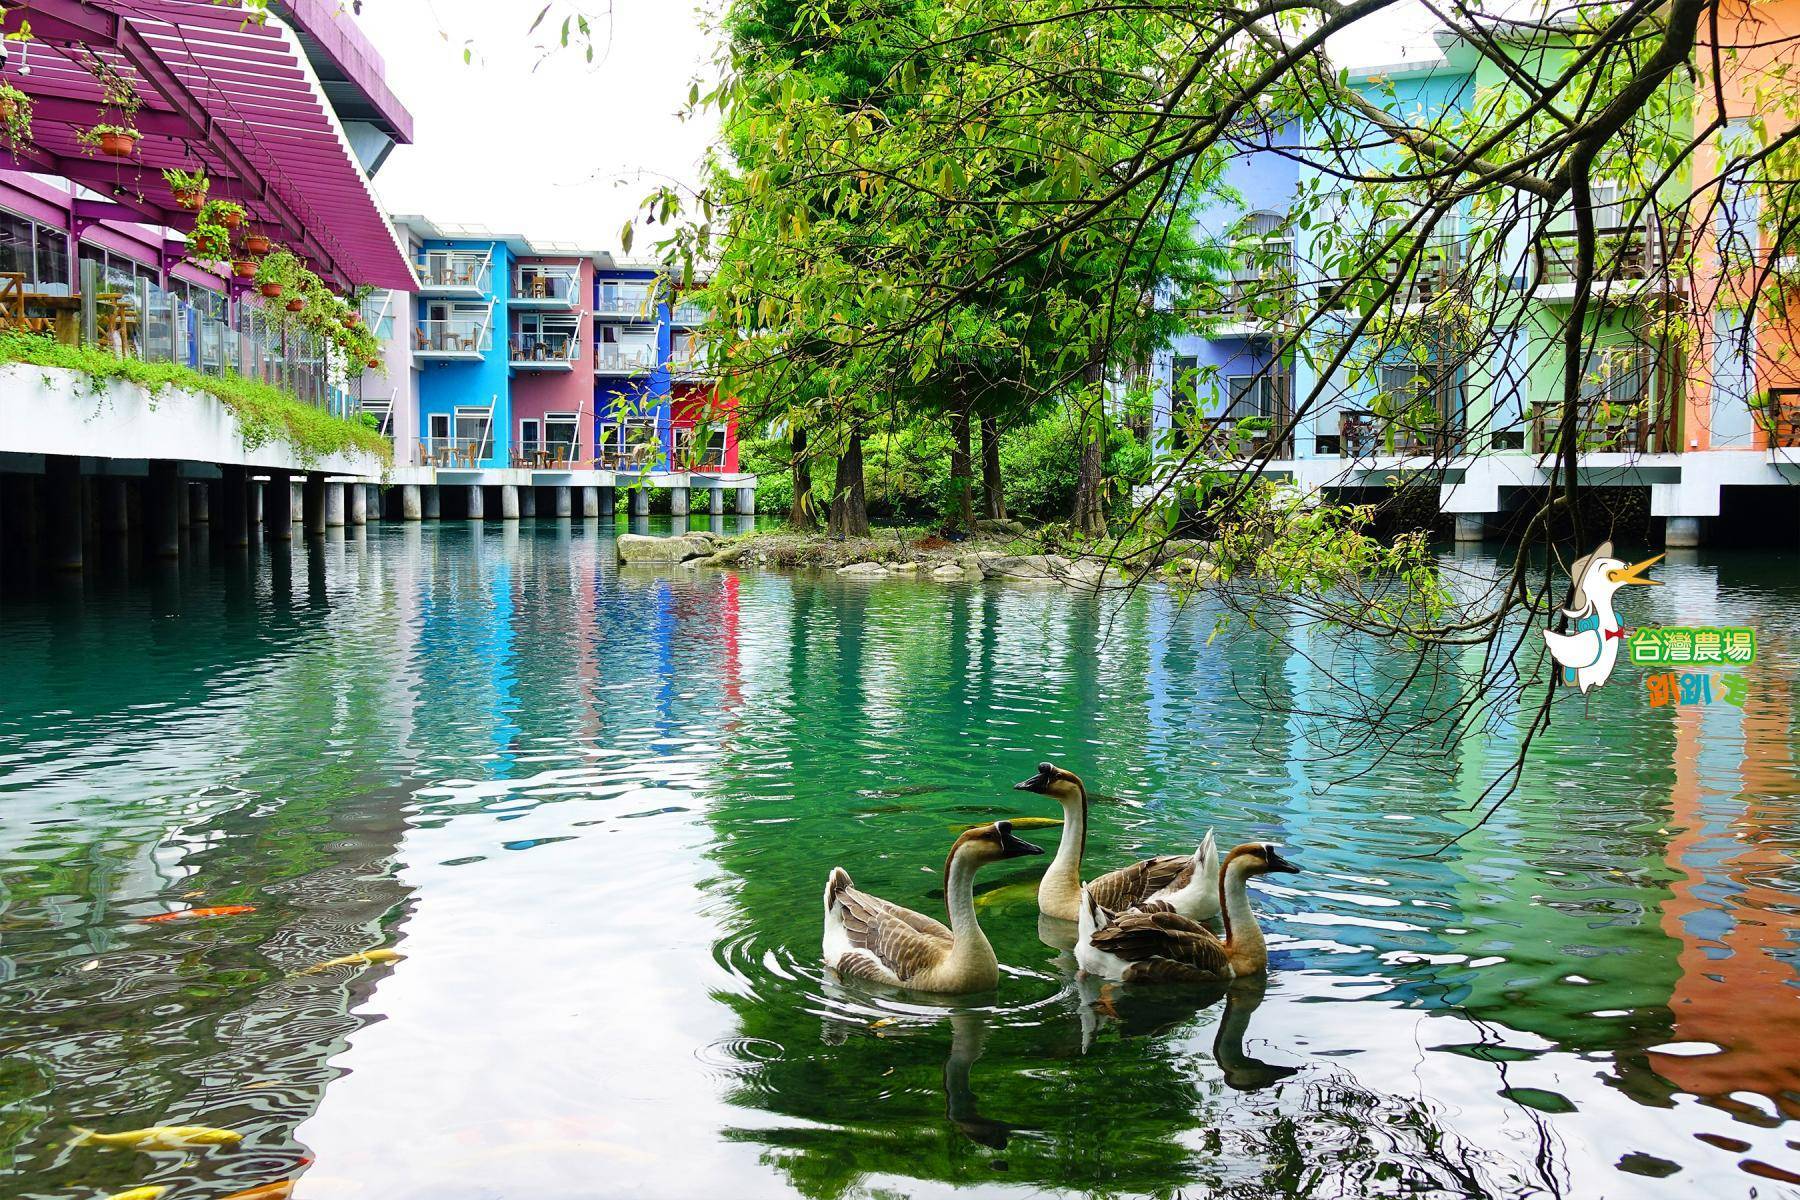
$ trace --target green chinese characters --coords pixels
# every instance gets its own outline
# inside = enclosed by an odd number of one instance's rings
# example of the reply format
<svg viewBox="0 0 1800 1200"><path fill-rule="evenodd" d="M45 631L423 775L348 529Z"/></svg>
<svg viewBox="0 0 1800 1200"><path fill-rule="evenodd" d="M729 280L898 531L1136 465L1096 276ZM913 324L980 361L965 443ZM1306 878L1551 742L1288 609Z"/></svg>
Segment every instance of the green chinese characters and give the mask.
<svg viewBox="0 0 1800 1200"><path fill-rule="evenodd" d="M1753 629L1742 627L1701 627L1668 626L1638 628L1631 633L1627 643L1630 660L1634 665L1649 666L1707 664L1742 665L1754 662L1756 657L1756 637Z"/></svg>

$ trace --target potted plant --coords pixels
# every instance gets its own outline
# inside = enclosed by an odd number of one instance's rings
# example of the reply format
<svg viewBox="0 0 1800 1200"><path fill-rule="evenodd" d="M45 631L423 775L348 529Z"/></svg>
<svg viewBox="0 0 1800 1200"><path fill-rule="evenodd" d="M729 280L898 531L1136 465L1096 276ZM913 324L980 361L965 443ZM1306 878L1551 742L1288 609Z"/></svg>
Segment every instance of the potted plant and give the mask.
<svg viewBox="0 0 1800 1200"><path fill-rule="evenodd" d="M286 305L287 311L297 313L303 311L306 307L304 299L298 296L289 299Z"/></svg>
<svg viewBox="0 0 1800 1200"><path fill-rule="evenodd" d="M231 253L229 232L221 225L198 222L188 236L186 256L188 260L197 264L208 264L223 261L229 258Z"/></svg>
<svg viewBox="0 0 1800 1200"><path fill-rule="evenodd" d="M242 247L245 253L254 256L266 255L272 249L272 242L266 235L255 233L246 233L243 238Z"/></svg>
<svg viewBox="0 0 1800 1200"><path fill-rule="evenodd" d="M285 248L279 248L264 257L256 266L255 280L263 296L273 299L281 296L287 287L297 282L301 265L297 257Z"/></svg>
<svg viewBox="0 0 1800 1200"><path fill-rule="evenodd" d="M79 132L75 139L92 153L94 149L107 156L125 158L133 155L141 135L133 126L114 124L101 124Z"/></svg>
<svg viewBox="0 0 1800 1200"><path fill-rule="evenodd" d="M238 278L248 280L254 279L258 269L257 262L245 260L235 260L233 264L233 273Z"/></svg>
<svg viewBox="0 0 1800 1200"><path fill-rule="evenodd" d="M32 101L28 95L12 85L0 84L0 141L11 147L17 147L30 141L32 129Z"/></svg>
<svg viewBox="0 0 1800 1200"><path fill-rule="evenodd" d="M246 210L240 205L233 202L220 200L210 200L205 203L201 210L201 220L224 225L228 229L237 229L245 220L247 216Z"/></svg>
<svg viewBox="0 0 1800 1200"><path fill-rule="evenodd" d="M199 210L206 201L211 181L204 169L190 172L176 168L170 168L162 170L162 175L178 205L184 209ZM219 222L207 222L215 225Z"/></svg>

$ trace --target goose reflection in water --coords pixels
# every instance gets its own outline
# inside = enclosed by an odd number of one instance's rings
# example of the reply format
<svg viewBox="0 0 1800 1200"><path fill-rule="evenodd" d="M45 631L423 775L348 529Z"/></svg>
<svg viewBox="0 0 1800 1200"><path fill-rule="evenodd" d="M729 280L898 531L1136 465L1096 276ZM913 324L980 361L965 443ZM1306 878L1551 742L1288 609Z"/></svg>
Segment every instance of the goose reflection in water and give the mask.
<svg viewBox="0 0 1800 1200"><path fill-rule="evenodd" d="M1189 989L1124 987L1084 973L1075 980L1084 1054L1088 1051L1104 1026L1115 1023L1124 1037L1158 1036L1186 1025L1201 1011L1223 1000L1223 1009L1216 1027L1212 1053L1226 1085L1236 1091L1258 1092L1298 1073L1300 1069L1266 1062L1246 1052L1245 1044L1252 1016L1265 1000L1267 977L1253 976L1201 991Z"/></svg>
<svg viewBox="0 0 1800 1200"><path fill-rule="evenodd" d="M943 1077L947 1118L971 1141L991 1149L1006 1149L1013 1127L1007 1123L982 1116L977 1110L977 1100L971 1085L971 1068L983 1053L987 1030L987 1016L979 1011L961 1011L950 1014L952 1034L951 1049L944 1066Z"/></svg>

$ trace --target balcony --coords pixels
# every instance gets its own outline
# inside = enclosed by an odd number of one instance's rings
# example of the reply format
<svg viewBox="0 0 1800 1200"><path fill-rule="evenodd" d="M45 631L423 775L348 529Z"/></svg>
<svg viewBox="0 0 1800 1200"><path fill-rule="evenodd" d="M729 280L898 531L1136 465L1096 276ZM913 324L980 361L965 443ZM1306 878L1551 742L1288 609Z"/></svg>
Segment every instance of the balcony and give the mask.
<svg viewBox="0 0 1800 1200"><path fill-rule="evenodd" d="M493 443L490 436L474 437L425 437L419 439L420 463L427 466L452 469L479 469L492 452Z"/></svg>
<svg viewBox="0 0 1800 1200"><path fill-rule="evenodd" d="M578 448L573 440L560 438L541 441L523 441L510 457L513 468L540 470L570 470L579 465Z"/></svg>
<svg viewBox="0 0 1800 1200"><path fill-rule="evenodd" d="M415 328L414 357L433 360L479 360L491 347L490 316L419 321Z"/></svg>
<svg viewBox="0 0 1800 1200"><path fill-rule="evenodd" d="M1341 457L1355 460L1383 456L1440 459L1452 457L1462 452L1462 431L1453 423L1438 417L1411 419L1384 416L1369 410L1347 410L1339 414L1338 452Z"/></svg>
<svg viewBox="0 0 1800 1200"><path fill-rule="evenodd" d="M707 317L705 310L697 303L685 302L671 305L671 325L680 328L690 328L704 324Z"/></svg>
<svg viewBox="0 0 1800 1200"><path fill-rule="evenodd" d="M419 295L427 296L477 298L487 296L491 271L491 255L485 251L443 250L428 250L415 260L415 270L420 282Z"/></svg>
<svg viewBox="0 0 1800 1200"><path fill-rule="evenodd" d="M1226 378L1229 400L1222 414L1193 420L1178 410L1174 415L1173 449L1180 453L1197 446L1208 459L1231 460L1268 456L1276 459L1293 457L1291 438L1276 439L1290 421L1290 379L1285 373L1259 377L1237 376Z"/></svg>
<svg viewBox="0 0 1800 1200"><path fill-rule="evenodd" d="M693 341L679 342L672 346L668 364L671 372L678 375L693 376L703 374L708 367L708 357L704 347Z"/></svg>
<svg viewBox="0 0 1800 1200"><path fill-rule="evenodd" d="M599 319L645 321L654 320L657 314L657 298L652 288L646 287L621 288L614 291L600 290L594 304L594 315Z"/></svg>
<svg viewBox="0 0 1800 1200"><path fill-rule="evenodd" d="M596 453L596 463L601 469L631 472L645 470L655 463L659 449L655 418L651 417L628 417L607 425L602 429Z"/></svg>
<svg viewBox="0 0 1800 1200"><path fill-rule="evenodd" d="M573 267L552 267L524 266L514 272L510 294L510 303L513 308L550 311L574 309L579 297L579 270Z"/></svg>
<svg viewBox="0 0 1800 1200"><path fill-rule="evenodd" d="M1800 389L1771 389L1768 407L1763 410L1770 448L1800 448Z"/></svg>
<svg viewBox="0 0 1800 1200"><path fill-rule="evenodd" d="M1651 352L1636 348L1608 352L1596 357L1583 380L1578 406L1580 426L1577 435L1579 453L1667 454L1679 450L1672 406L1663 404L1658 393L1679 396L1681 378L1670 363L1658 368ZM1531 414L1532 452L1543 456L1561 449L1561 399L1534 404Z"/></svg>
<svg viewBox="0 0 1800 1200"><path fill-rule="evenodd" d="M575 333L521 333L513 335L509 352L509 363L515 370L572 372L580 353L581 341Z"/></svg>
<svg viewBox="0 0 1800 1200"><path fill-rule="evenodd" d="M609 375L630 376L650 373L656 366L656 349L652 346L629 346L601 344L597 347L594 370L597 375Z"/></svg>
<svg viewBox="0 0 1800 1200"><path fill-rule="evenodd" d="M1685 253L1686 247L1681 241L1665 241L1639 230L1603 232L1597 239L1595 251L1594 280L1602 297L1616 290L1623 294L1634 294L1646 288L1671 291L1681 288L1683 281L1679 272L1671 272L1668 267ZM1573 298L1577 256L1576 240L1572 234L1550 234L1540 239L1535 247L1539 266L1537 298L1556 301Z"/></svg>

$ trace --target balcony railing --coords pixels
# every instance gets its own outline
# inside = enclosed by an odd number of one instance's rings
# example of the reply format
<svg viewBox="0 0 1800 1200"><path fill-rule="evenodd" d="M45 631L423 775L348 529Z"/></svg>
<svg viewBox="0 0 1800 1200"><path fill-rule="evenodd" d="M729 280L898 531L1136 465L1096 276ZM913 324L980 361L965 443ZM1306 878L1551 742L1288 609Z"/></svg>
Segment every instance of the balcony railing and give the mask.
<svg viewBox="0 0 1800 1200"><path fill-rule="evenodd" d="M696 345L677 345L672 348L668 364L672 372L681 373L698 373L704 371L707 365L707 356L704 348Z"/></svg>
<svg viewBox="0 0 1800 1200"><path fill-rule="evenodd" d="M523 267L514 272L510 301L517 307L550 308L569 308L575 306L579 293L579 272L574 268Z"/></svg>
<svg viewBox="0 0 1800 1200"><path fill-rule="evenodd" d="M622 422L604 426L596 452L596 462L601 469L621 471L640 471L655 463L658 449L655 420L650 418L629 418Z"/></svg>
<svg viewBox="0 0 1800 1200"><path fill-rule="evenodd" d="M427 437L419 439L420 461L423 465L445 468L477 468L491 455L493 446L491 436L478 437Z"/></svg>
<svg viewBox="0 0 1800 1200"><path fill-rule="evenodd" d="M656 353L654 347L626 347L602 345L597 350L595 364L596 373L611 374L628 374L643 373L653 370L656 365Z"/></svg>
<svg viewBox="0 0 1800 1200"><path fill-rule="evenodd" d="M419 321L415 329L415 353L421 356L475 358L485 354L491 347L490 329L492 320L488 317L475 318L458 318Z"/></svg>
<svg viewBox="0 0 1800 1200"><path fill-rule="evenodd" d="M1684 251L1684 245L1678 241L1667 243L1641 230L1603 233L1597 238L1594 259L1594 280L1602 282L1622 282L1660 280L1677 281L1668 276L1667 265ZM1573 234L1549 234L1540 239L1537 245L1540 268L1539 281L1547 286L1574 283L1577 261L1577 247Z"/></svg>
<svg viewBox="0 0 1800 1200"><path fill-rule="evenodd" d="M1800 448L1800 391L1779 390L1772 392L1766 414L1768 443L1771 448Z"/></svg>
<svg viewBox="0 0 1800 1200"><path fill-rule="evenodd" d="M1656 401L1648 388L1632 391L1605 392L1583 396L1579 403L1578 450L1583 453L1620 453L1631 454L1668 453L1673 444L1671 416ZM1532 417L1532 452L1543 456L1560 450L1561 402L1546 402L1534 406Z"/></svg>
<svg viewBox="0 0 1800 1200"><path fill-rule="evenodd" d="M671 322L675 327L690 327L703 324L706 319L706 312L699 304L685 302L674 304L671 308Z"/></svg>
<svg viewBox="0 0 1800 1200"><path fill-rule="evenodd" d="M655 294L647 288L618 291L614 293L601 293L597 296L594 307L594 314L601 317L647 320L655 319L657 306Z"/></svg>
<svg viewBox="0 0 1800 1200"><path fill-rule="evenodd" d="M532 441L522 442L512 456L512 467L524 469L569 469L578 465L578 447L573 440L561 439L552 439L547 441Z"/></svg>
<svg viewBox="0 0 1800 1200"><path fill-rule="evenodd" d="M514 367L560 370L572 369L579 356L581 345L580 339L574 333L548 334L530 334L523 333L513 335L509 352L509 361Z"/></svg>
<svg viewBox="0 0 1800 1200"><path fill-rule="evenodd" d="M1455 424L1441 419L1408 419L1384 416L1368 410L1349 410L1340 413L1338 438L1339 456L1350 459L1362 459L1380 456L1439 458L1452 457L1462 451L1463 433Z"/></svg>
<svg viewBox="0 0 1800 1200"><path fill-rule="evenodd" d="M458 293L487 294L491 270L491 256L485 251L427 250L415 260L415 269L424 293Z"/></svg>
<svg viewBox="0 0 1800 1200"><path fill-rule="evenodd" d="M1292 438L1275 439L1287 428L1291 416L1289 377L1283 374L1266 376L1233 389L1223 413L1201 419L1190 425L1177 414L1173 447L1180 452L1197 445L1207 457L1217 459L1236 459L1262 455L1273 444L1273 458L1292 457Z"/></svg>

